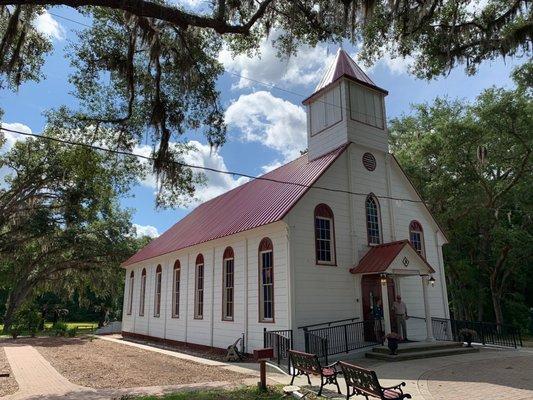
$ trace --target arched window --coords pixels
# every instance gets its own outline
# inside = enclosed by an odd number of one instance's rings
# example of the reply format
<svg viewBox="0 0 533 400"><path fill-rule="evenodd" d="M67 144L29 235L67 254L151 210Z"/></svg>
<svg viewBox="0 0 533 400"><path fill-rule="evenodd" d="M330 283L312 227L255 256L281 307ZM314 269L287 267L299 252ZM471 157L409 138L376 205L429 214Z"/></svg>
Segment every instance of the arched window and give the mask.
<svg viewBox="0 0 533 400"><path fill-rule="evenodd" d="M423 229L421 225L417 220L412 220L409 226L409 232L410 242L417 252L419 254L423 257L425 257L425 247L424 242Z"/></svg>
<svg viewBox="0 0 533 400"><path fill-rule="evenodd" d="M172 318L179 318L180 291L181 268L179 259L174 262L173 275L173 286L172 309Z"/></svg>
<svg viewBox="0 0 533 400"><path fill-rule="evenodd" d="M222 281L223 293L222 318L227 321L233 321L234 315L234 252L231 247L227 247L224 252L223 257L223 283Z"/></svg>
<svg viewBox="0 0 533 400"><path fill-rule="evenodd" d="M155 288L154 309L154 317L159 317L160 315L161 303L161 299L162 277L162 269L161 265L158 265L156 269L155 276Z"/></svg>
<svg viewBox="0 0 533 400"><path fill-rule="evenodd" d="M143 268L141 275L140 293L139 312L139 316L144 316L145 306L145 302L146 282L146 270L147 269Z"/></svg>
<svg viewBox="0 0 533 400"><path fill-rule="evenodd" d="M314 213L315 223L315 244L316 264L322 264L332 265L336 264L335 253L334 217L331 208L325 204L320 204L316 206Z"/></svg>
<svg viewBox="0 0 533 400"><path fill-rule="evenodd" d="M128 299L128 303L127 314L130 315L132 314L133 299L134 281L134 273L132 270L130 274L129 284Z"/></svg>
<svg viewBox="0 0 533 400"><path fill-rule="evenodd" d="M273 280L274 276L273 251L273 246L272 241L268 238L264 238L260 243L258 251L259 251L259 291L260 289L259 297L260 305L259 316L260 322L274 322L274 284Z"/></svg>
<svg viewBox="0 0 533 400"><path fill-rule="evenodd" d="M381 243L381 222L379 204L377 198L372 194L367 196L365 204L366 212L367 234L368 245L376 245Z"/></svg>
<svg viewBox="0 0 533 400"><path fill-rule="evenodd" d="M196 273L195 282L195 308L194 319L203 319L204 301L204 259L202 254L199 254L196 259L195 268Z"/></svg>

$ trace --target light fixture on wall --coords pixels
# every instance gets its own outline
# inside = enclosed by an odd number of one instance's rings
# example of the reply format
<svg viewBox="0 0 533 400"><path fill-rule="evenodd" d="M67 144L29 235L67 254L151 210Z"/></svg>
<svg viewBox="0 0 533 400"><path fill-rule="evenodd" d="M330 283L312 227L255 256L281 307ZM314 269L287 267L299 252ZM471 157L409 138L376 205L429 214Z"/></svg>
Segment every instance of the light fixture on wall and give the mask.
<svg viewBox="0 0 533 400"><path fill-rule="evenodd" d="M387 275L385 274L381 274L380 276L380 280L381 284L385 284L383 285L387 284Z"/></svg>
<svg viewBox="0 0 533 400"><path fill-rule="evenodd" d="M435 278L432 276L431 276L428 281L429 284L433 287L435 286L435 282L436 282Z"/></svg>

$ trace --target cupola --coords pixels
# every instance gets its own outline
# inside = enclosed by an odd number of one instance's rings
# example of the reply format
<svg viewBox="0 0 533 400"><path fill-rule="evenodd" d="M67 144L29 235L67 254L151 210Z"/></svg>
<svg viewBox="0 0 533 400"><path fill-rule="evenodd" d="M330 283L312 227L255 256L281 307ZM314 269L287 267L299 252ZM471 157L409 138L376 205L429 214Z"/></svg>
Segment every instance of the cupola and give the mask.
<svg viewBox="0 0 533 400"><path fill-rule="evenodd" d="M308 152L310 161L346 143L351 142L373 149L388 152L388 137L386 127L384 97L389 93L375 84L343 49L339 49L331 65L329 66L313 94L302 102L307 108L307 118Z"/></svg>

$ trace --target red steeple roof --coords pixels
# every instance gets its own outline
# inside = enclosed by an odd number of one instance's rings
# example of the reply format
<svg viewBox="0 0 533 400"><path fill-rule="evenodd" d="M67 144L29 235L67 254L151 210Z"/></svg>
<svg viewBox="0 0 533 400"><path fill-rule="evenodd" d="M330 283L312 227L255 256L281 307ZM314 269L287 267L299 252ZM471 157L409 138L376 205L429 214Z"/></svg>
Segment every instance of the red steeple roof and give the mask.
<svg viewBox="0 0 533 400"><path fill-rule="evenodd" d="M350 79L379 91L385 94L389 94L387 91L377 86L364 72L347 53L344 49L339 48L334 60L327 69L326 72L317 86L314 93L304 101L304 103L317 93L323 91L342 77Z"/></svg>

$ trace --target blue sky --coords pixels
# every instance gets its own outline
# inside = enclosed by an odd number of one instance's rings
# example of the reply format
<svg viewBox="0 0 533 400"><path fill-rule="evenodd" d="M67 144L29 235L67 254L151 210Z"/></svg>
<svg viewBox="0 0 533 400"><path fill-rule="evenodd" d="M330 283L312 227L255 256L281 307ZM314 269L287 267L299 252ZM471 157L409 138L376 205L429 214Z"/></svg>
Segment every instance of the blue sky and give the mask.
<svg viewBox="0 0 533 400"><path fill-rule="evenodd" d="M314 48L302 48L298 56L288 61L280 61L276 56L268 39L261 47L261 58L232 57L225 50L219 57L229 72L220 77L218 84L226 110L226 120L228 124L228 142L216 154L212 153L200 134L191 131L182 139L194 142L198 150L186 158L186 162L256 175L295 158L300 150L305 148L305 112L300 102L312 92L323 71L336 52L336 47L324 44ZM484 89L493 86L511 87L510 72L522 60L500 59L483 64L475 76L466 76L462 65L447 76L429 82L416 79L407 73L408 60L392 60L385 58L366 71L377 85L390 91L386 103L388 119L410 112L410 104L432 101L437 95L472 100ZM83 26L46 13L38 22L38 28L51 36L55 46L54 52L48 56L44 69L45 78L40 83L25 83L17 93L0 90L0 106L6 111L2 122L14 128L41 132L45 122L43 111L65 104L75 105L68 82L69 64L64 55L66 44L76 40L76 34ZM207 186L198 188L197 199L184 208L169 210L155 210L153 179L148 179L134 188L130 197L122 199L122 205L133 210L133 222L138 225L138 231L154 235L161 233L186 214L197 204L243 183L243 179L227 175L209 174ZM58 7L50 11L54 14L84 22L83 16L67 8ZM284 91L237 77L235 74L251 78L298 94L290 94ZM356 51L348 46L347 51L355 57ZM139 153L148 150L139 147ZM10 144L17 138L11 137Z"/></svg>

